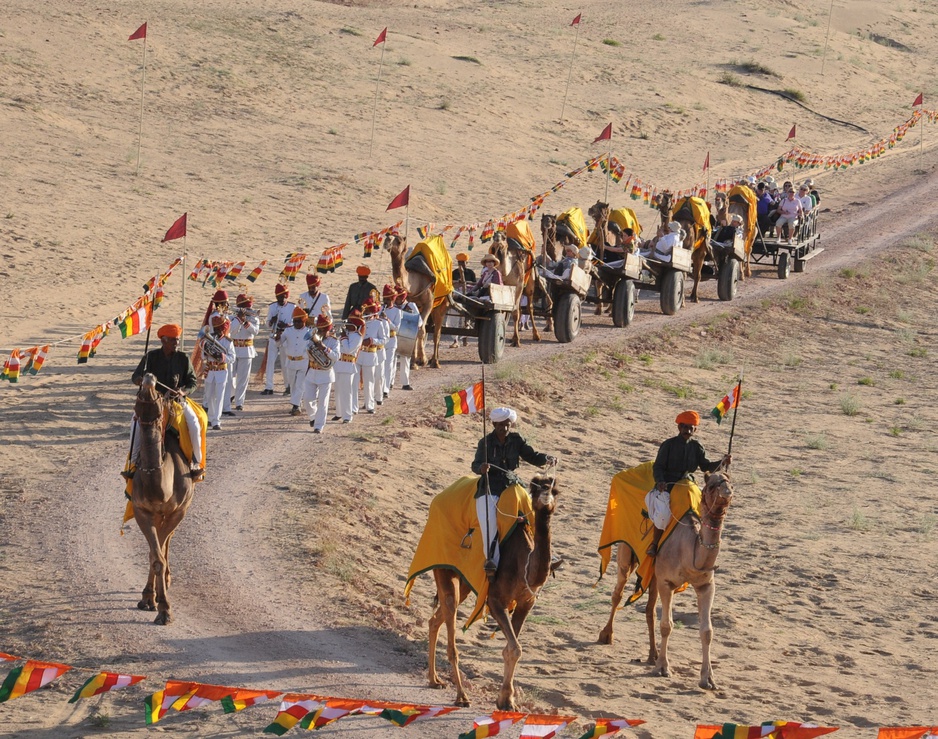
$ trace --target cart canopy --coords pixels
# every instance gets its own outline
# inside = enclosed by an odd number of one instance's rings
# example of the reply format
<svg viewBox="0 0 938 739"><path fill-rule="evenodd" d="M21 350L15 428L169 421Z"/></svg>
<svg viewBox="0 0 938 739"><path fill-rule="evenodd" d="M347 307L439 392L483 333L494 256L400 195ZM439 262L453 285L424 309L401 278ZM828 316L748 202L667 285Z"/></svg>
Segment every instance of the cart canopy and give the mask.
<svg viewBox="0 0 938 739"><path fill-rule="evenodd" d="M573 234L577 242L578 249L587 245L588 231L582 210L578 207L574 207L559 215L556 221L558 230L563 226Z"/></svg>

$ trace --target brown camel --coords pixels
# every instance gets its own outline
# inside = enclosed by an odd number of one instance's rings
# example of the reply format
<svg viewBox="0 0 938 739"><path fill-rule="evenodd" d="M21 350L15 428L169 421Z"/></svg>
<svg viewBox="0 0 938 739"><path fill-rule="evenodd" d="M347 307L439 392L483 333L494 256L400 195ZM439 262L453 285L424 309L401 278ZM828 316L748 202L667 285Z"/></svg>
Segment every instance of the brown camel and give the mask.
<svg viewBox="0 0 938 739"><path fill-rule="evenodd" d="M541 219L541 230L542 236L543 252L551 263L556 261L559 255L558 252L556 234L556 215L542 214ZM544 259L541 259L540 263L544 266L547 266Z"/></svg>
<svg viewBox="0 0 938 739"><path fill-rule="evenodd" d="M739 214L743 221L743 233L746 240L746 255L739 275L744 279L751 276L751 252L758 224L750 222L750 216L755 210L742 194L731 193L728 199L728 217L735 214Z"/></svg>
<svg viewBox="0 0 938 739"><path fill-rule="evenodd" d="M391 255L392 277L395 283L404 287L408 291L410 300L417 306L422 320L415 343L414 364L418 366L428 365L425 347L428 322L432 320L434 349L428 366L440 369L439 350L442 329L449 304L449 300L444 300L434 307L434 292L435 279L422 273L407 270L404 263L407 250L406 239L399 234L390 233L385 236L384 247Z"/></svg>
<svg viewBox="0 0 938 739"><path fill-rule="evenodd" d="M648 589L648 598L645 611L649 637L648 663L657 665L656 675L670 677L670 669L667 652L669 637L673 627L672 598L675 591L685 582L693 586L697 596L699 628L702 651L702 660L699 687L716 689L710 658L710 647L713 633L711 613L715 589L714 578L723 522L733 494L728 473L723 470L707 475L702 495L700 520L689 510L660 547L655 562L655 571ZM621 543L617 550L617 580L612 597L612 609L608 622L599 635L599 643L611 644L613 640L613 623L627 580L640 564L631 549ZM656 647L655 632L655 605L659 596L662 604L660 652Z"/></svg>
<svg viewBox="0 0 938 739"><path fill-rule="evenodd" d="M516 710L513 677L523 651L518 640L526 618L550 572L551 522L559 492L552 477L537 476L531 481L530 490L535 518L532 537L530 521L517 526L501 545L499 566L489 589L486 605L507 640L503 651L504 676L497 700L499 710ZM459 656L455 641L457 607L472 591L454 570L438 568L433 571L437 589L437 607L429 621L429 682L431 687L442 687L436 668L436 647L440 629L445 623L447 630L447 655L456 692L455 705L469 706L458 664Z"/></svg>
<svg viewBox="0 0 938 739"><path fill-rule="evenodd" d="M516 288L513 313L514 334L511 344L516 347L521 347L520 334L521 300L522 296L527 296L527 309L532 329L532 338L536 341L542 340L534 318L534 306L536 281L533 273L534 267L533 254L522 248L516 248L510 244L505 231L497 231L493 237L493 243L488 251L499 259L498 269L502 276L503 284Z"/></svg>
<svg viewBox="0 0 938 739"><path fill-rule="evenodd" d="M729 225L729 216L730 218L729 203L726 194L722 192L716 192L714 199L714 210L713 214L717 227Z"/></svg>
<svg viewBox="0 0 938 739"><path fill-rule="evenodd" d="M699 302L698 289L704 264L708 259L712 259L712 253L706 232L699 229L691 208L686 204L676 212L672 212L675 202L674 194L669 191L665 191L659 195L657 202L663 225L672 220L681 224L685 234L683 247L692 251L692 266L694 282L690 298L692 302Z"/></svg>
<svg viewBox="0 0 938 739"><path fill-rule="evenodd" d="M173 620L168 595L171 579L169 560L170 541L177 527L183 519L192 500L194 485L189 473L189 464L174 434L165 437L164 400L156 389L156 377L148 372L144 377L137 395L135 410L139 440L139 458L132 482L132 501L135 519L147 541L149 548L149 576L137 608L142 610L159 611L154 623L160 625L168 624Z"/></svg>
<svg viewBox="0 0 938 739"><path fill-rule="evenodd" d="M592 249L600 261L604 261L604 255L607 244L606 238L610 207L608 203L598 201L588 209L588 215L594 219L594 228L589 235L587 243ZM597 301L596 315L601 315L604 307L602 301L604 284L597 280L595 283L597 291Z"/></svg>

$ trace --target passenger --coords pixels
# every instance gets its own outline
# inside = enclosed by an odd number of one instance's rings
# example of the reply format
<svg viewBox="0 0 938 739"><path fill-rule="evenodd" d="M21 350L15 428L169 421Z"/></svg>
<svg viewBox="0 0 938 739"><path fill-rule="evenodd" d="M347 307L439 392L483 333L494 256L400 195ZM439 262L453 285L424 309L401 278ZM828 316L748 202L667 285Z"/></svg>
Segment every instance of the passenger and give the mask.
<svg viewBox="0 0 938 739"><path fill-rule="evenodd" d="M804 210L802 204L793 189L788 189L785 197L779 205L779 210L780 216L776 224L776 228L780 239L785 237L787 227L787 238L789 244L793 243L794 237L794 228L799 222L799 218L803 218Z"/></svg>
<svg viewBox="0 0 938 739"><path fill-rule="evenodd" d="M762 233L768 233L772 227L772 222L770 217L770 213L774 207L774 202L768 191L767 182L760 182L757 187L757 201L756 205L758 226Z"/></svg>
<svg viewBox="0 0 938 739"><path fill-rule="evenodd" d="M552 270L553 274L562 280L569 279L572 271L572 266L577 263L579 256L579 250L575 244L569 243L564 246L562 258L553 265Z"/></svg>
<svg viewBox="0 0 938 739"><path fill-rule="evenodd" d="M813 179L809 178L803 183L809 188L809 193L813 201L813 205L815 209L820 201L820 197L818 192L815 187Z"/></svg>
<svg viewBox="0 0 938 739"><path fill-rule="evenodd" d="M741 215L737 214L732 214L728 225L722 227L716 232L712 238L713 241L723 244L732 244L735 238L737 231L741 231L743 227L743 219Z"/></svg>
<svg viewBox="0 0 938 739"><path fill-rule="evenodd" d="M646 244L646 249L641 255L663 262L670 262L671 260L673 249L680 246L683 242L685 235L680 223L672 220L668 225L668 233L656 240L653 245Z"/></svg>
<svg viewBox="0 0 938 739"><path fill-rule="evenodd" d="M802 204L805 214L810 213L814 206L814 202L809 193L808 185L802 184L799 189L798 193L798 197Z"/></svg>
<svg viewBox="0 0 938 739"><path fill-rule="evenodd" d="M489 297L489 286L493 284L503 285L502 275L497 268L501 261L492 254L485 254L482 259L482 268L479 279L468 290L466 294L477 297Z"/></svg>

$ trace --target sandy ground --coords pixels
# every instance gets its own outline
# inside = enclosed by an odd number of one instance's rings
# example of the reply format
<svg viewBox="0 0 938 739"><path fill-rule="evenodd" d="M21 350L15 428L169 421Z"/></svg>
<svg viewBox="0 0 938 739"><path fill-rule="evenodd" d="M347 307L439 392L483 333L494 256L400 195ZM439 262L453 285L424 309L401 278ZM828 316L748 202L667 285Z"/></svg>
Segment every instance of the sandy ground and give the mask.
<svg viewBox="0 0 938 739"><path fill-rule="evenodd" d="M698 183L708 150L716 178L754 171L781 153L793 122L801 144L828 155L863 148L907 117L912 98L935 77L936 11L917 2L856 2L835 10L823 72L827 10L805 2L663 3L628 10L603 2L400 3L176 2L95 6L10 0L0 20L0 127L5 145L0 170L0 345L7 351L75 336L126 308L143 282L181 253L182 242L158 243L177 215L189 211L189 256L278 263L289 250L317 250L393 221L385 205L410 182L412 223L474 223L518 208L601 148L588 143L613 120L613 150L634 174L663 187ZM589 312L574 344L525 342L487 372L490 404L511 404L521 415L519 429L535 447L560 457L561 502L553 534L568 566L547 586L526 626L517 680L525 710L581 715L570 736L601 714L643 718L638 737L691 737L695 722L798 720L841 726L843 737L874 737L877 725L938 724L934 711L938 508L929 489L935 470L935 329L929 296L938 230L933 125L874 162L835 173L812 173L823 195L823 254L784 283L763 263L732 304L718 302L713 281L702 286L702 301L666 319L653 295L642 296L634 324L623 331ZM56 346L41 374L0 389L0 652L150 676L141 686L71 706L65 702L83 677L72 673L42 692L0 706L0 734L19 738L144 734L142 698L169 678L390 700L446 704L454 692L426 689L426 625L433 585L423 577L407 607L401 589L432 496L467 470L481 427L473 418L442 419L442 395L479 379L475 346L444 351L444 370L415 373L415 393L395 392L378 414L314 437L303 419L289 419L287 399L250 394L245 414L209 439L210 474L173 543L175 624L160 629L134 607L145 577L145 543L135 528L120 537L120 470L132 401L129 377L144 343L116 335L88 365L76 366L77 341ZM707 413L743 369L746 393L733 445L735 490L717 575L714 649L717 692L695 687L700 655L693 595L678 596L669 681L634 660L647 652L642 604L621 611L614 645L594 644L607 615L613 570L596 587L598 538L611 475L651 457L684 406ZM409 731L452 737L492 708L501 670L501 639L478 625L459 640L473 706ZM156 729L211 736L259 733L275 714L272 705L228 717L215 708L167 717ZM597 174L575 180L547 201L545 213L591 204L605 189ZM135 176L142 46L125 38L146 18L150 24L141 175ZM370 42L389 25L372 158L368 154L379 51ZM802 91L811 110L867 129L864 134L744 85ZM361 254L353 247L325 288L340 304ZM186 323L197 325L212 290L187 283ZM379 736L398 730L376 719L356 719L329 729ZM704 421L700 439L714 455L727 447L729 428ZM575 32L568 22L584 12L563 124L558 124ZM179 320L182 282L176 274L157 320ZM272 297L276 268L249 287L261 303ZM381 252L369 261L379 285L391 271ZM751 60L779 75L746 73L738 65ZM870 33L906 45L907 51L869 39ZM650 228L657 214L640 206L639 217ZM612 205L634 205L613 186Z"/></svg>

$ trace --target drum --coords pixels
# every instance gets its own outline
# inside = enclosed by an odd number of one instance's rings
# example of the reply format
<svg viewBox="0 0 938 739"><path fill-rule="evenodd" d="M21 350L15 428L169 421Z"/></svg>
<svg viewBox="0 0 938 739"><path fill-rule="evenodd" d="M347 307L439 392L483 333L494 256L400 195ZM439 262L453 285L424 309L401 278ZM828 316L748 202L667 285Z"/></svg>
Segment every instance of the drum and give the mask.
<svg viewBox="0 0 938 739"><path fill-rule="evenodd" d="M400 325L397 336L397 353L402 356L413 357L420 321L420 315L416 313L403 312Z"/></svg>

